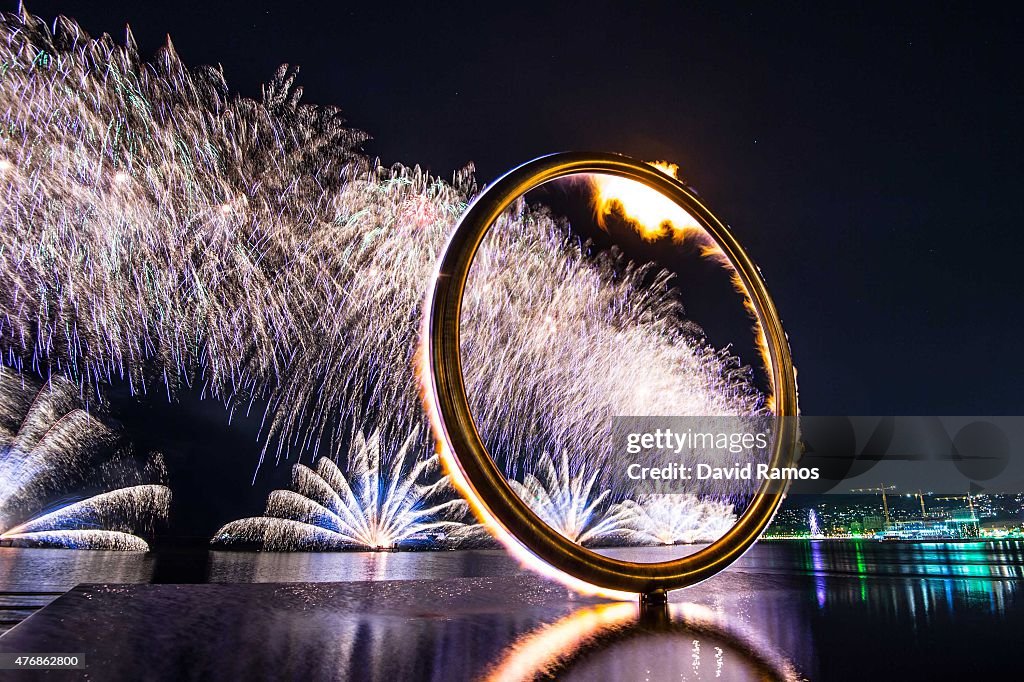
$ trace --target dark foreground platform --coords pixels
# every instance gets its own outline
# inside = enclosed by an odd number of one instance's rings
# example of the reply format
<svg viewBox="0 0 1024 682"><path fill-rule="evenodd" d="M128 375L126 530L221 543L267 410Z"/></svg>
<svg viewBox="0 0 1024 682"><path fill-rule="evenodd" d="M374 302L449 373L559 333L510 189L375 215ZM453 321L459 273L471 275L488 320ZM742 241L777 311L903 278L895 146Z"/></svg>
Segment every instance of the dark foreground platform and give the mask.
<svg viewBox="0 0 1024 682"><path fill-rule="evenodd" d="M673 602L669 612L639 617L636 605L578 597L557 584L525 574L509 577L374 582L169 585L80 585L0 637L0 652L84 654L86 670L0 672L2 679L182 680L426 680L574 678L579 679L734 679L795 678L799 669L812 663L801 655L800 633L790 631L784 621L762 617L784 608L785 579L728 574L674 597L687 597L687 603Z"/></svg>
<svg viewBox="0 0 1024 682"><path fill-rule="evenodd" d="M1018 541L966 545L812 541L760 543L727 571L696 587L672 593L670 612L639 620L636 605L581 598L520 568L502 551L289 554L224 552L139 555L51 550L0 550L0 620L22 621L0 637L0 653L82 653L88 666L81 671L0 672L0 680L245 680L282 679L375 681L557 678L615 680L729 680L805 677L811 680L1018 679L1020 634L1024 628L1024 544ZM187 579L213 584L147 584ZM187 573L166 569L182 563L191 567ZM112 584L79 584L89 579Z"/></svg>

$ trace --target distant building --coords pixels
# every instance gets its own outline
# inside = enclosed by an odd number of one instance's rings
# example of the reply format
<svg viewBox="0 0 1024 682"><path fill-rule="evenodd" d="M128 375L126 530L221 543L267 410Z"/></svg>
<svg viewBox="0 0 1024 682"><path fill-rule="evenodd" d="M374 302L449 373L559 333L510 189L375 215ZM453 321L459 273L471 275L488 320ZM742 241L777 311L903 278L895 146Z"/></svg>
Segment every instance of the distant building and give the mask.
<svg viewBox="0 0 1024 682"><path fill-rule="evenodd" d="M980 531L981 537L998 539L1003 538L1019 538L1024 536L1024 523L1018 520L1007 520L1005 521L987 521L981 524Z"/></svg>
<svg viewBox="0 0 1024 682"><path fill-rule="evenodd" d="M953 532L957 533L958 537L978 537L980 534L980 527L979 520L972 509L956 509L951 511L947 524Z"/></svg>
<svg viewBox="0 0 1024 682"><path fill-rule="evenodd" d="M975 538L979 537L979 522L973 511L965 509L953 510L947 514L906 519L895 520L884 530L875 534L881 539L900 540L956 539Z"/></svg>
<svg viewBox="0 0 1024 682"><path fill-rule="evenodd" d="M881 516L873 516L864 516L862 522L862 529L864 533L875 533L884 530L885 526L884 518Z"/></svg>

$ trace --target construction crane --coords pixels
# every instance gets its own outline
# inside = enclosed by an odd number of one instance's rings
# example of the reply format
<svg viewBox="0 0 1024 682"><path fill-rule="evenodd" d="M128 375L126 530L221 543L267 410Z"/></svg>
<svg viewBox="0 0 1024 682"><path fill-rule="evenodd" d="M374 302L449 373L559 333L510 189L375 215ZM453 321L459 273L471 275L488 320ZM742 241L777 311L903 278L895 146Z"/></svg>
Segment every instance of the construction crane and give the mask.
<svg viewBox="0 0 1024 682"><path fill-rule="evenodd" d="M891 524L891 521L887 501L886 493L896 489L895 485L882 485L870 488L859 488L850 490L853 492L880 492L882 501L885 523L887 529Z"/></svg>
<svg viewBox="0 0 1024 682"><path fill-rule="evenodd" d="M973 497L969 491L966 495L952 496L941 496L934 499L944 501L955 500L967 500L968 507L973 517L977 518L973 501Z"/></svg>

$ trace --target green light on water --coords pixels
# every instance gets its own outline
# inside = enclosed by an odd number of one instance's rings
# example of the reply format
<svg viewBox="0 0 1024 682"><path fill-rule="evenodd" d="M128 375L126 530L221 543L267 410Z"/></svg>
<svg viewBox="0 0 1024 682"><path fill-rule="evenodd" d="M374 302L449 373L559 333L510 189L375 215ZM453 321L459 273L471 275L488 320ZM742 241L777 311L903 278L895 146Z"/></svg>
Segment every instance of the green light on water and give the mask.
<svg viewBox="0 0 1024 682"><path fill-rule="evenodd" d="M867 571L863 553L862 541L858 539L854 542L855 556L860 587L860 595L861 601L867 601L867 585L865 576Z"/></svg>

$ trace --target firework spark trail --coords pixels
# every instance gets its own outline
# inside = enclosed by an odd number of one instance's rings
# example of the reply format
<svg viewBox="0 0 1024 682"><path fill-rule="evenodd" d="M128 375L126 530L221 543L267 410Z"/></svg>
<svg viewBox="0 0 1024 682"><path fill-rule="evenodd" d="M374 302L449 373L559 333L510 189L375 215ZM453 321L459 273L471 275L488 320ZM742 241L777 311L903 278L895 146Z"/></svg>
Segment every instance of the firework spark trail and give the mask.
<svg viewBox="0 0 1024 682"><path fill-rule="evenodd" d="M612 416L737 415L757 413L760 400L736 358L704 345L698 327L685 321L668 273L618 262L613 253L592 260L543 213L525 212L521 207L500 219L484 243L471 272L465 301L462 343L466 383L475 418L489 448L514 477L529 472L534 459L515 461L518 452L568 451L575 471L587 463L597 469L623 453L614 451ZM603 470L602 477L622 493L622 466ZM733 491L705 486L708 493L727 494Z"/></svg>
<svg viewBox="0 0 1024 682"><path fill-rule="evenodd" d="M112 445L112 435L108 429L75 403L76 388L60 377L47 384L35 385L4 371L0 371L0 479L0 519L10 517L16 509L37 508L47 495L55 493L65 480L85 477L88 473L88 453Z"/></svg>
<svg viewBox="0 0 1024 682"><path fill-rule="evenodd" d="M686 493L664 494L645 494L613 504L607 504L611 490L597 488L598 472L586 469L586 463L577 462L573 467L567 454L555 459L545 453L537 461L534 473L525 475L523 482L511 481L512 488L538 515L544 522L572 541L587 545L596 543L634 545L710 542L720 537L737 520L731 504Z"/></svg>
<svg viewBox="0 0 1024 682"><path fill-rule="evenodd" d="M131 36L119 47L107 35L94 41L63 17L50 28L34 17L4 14L0 31L2 134L0 138L0 268L7 284L0 292L0 348L7 364L19 370L64 374L91 391L120 378L140 393L163 381L169 395L183 385L197 385L233 408L265 403L266 448L279 457L293 449L315 456L323 443L340 459L358 424L375 423L391 444L423 425L413 366L423 291L437 255L474 188L471 170L461 171L450 185L413 168L381 168L354 151L366 136L345 126L337 108L301 104L293 73L283 66L258 101L231 95L219 69L186 69L169 43L151 62L142 62ZM763 405L735 358L710 348L683 321L667 276L588 257L548 215L520 206L496 225L476 263L463 317L467 383L482 435L511 475L521 476L532 468L524 454L568 450L574 460L601 462L610 455L606 424L614 414L749 414ZM419 429L419 450L426 451L427 429Z"/></svg>
<svg viewBox="0 0 1024 682"><path fill-rule="evenodd" d="M572 541L585 544L601 540L614 535L620 531L618 514L613 511L606 514L602 504L610 494L610 489L600 490L595 487L599 472L570 468L568 453L563 452L557 462L547 453L542 454L536 466L536 473L526 474L523 482L511 481L513 489L538 515L544 522Z"/></svg>
<svg viewBox="0 0 1024 682"><path fill-rule="evenodd" d="M95 416L83 411L77 401L77 386L58 376L38 387L8 371L0 371L0 540L21 544L81 548L145 551L149 545L134 533L151 530L155 522L167 518L171 496L168 487L142 482L164 477L162 459L154 455L143 466L123 451L116 435ZM121 487L67 504L68 493L82 495L82 491L115 486ZM50 511L56 499L62 505Z"/></svg>
<svg viewBox="0 0 1024 682"><path fill-rule="evenodd" d="M73 549L103 550L133 552L149 552L149 544L140 537L134 534L117 531L77 529L63 529L52 531L42 531L35 533L29 533L4 535L3 538L21 546Z"/></svg>
<svg viewBox="0 0 1024 682"><path fill-rule="evenodd" d="M620 537L628 544L666 544L712 542L722 536L738 520L730 503L700 498L691 494L650 494L641 496L636 500L627 500L618 504L615 511L620 525Z"/></svg>
<svg viewBox="0 0 1024 682"><path fill-rule="evenodd" d="M809 536L812 538L819 538L823 537L820 526L816 510L815 509L811 509L808 514L808 518Z"/></svg>
<svg viewBox="0 0 1024 682"><path fill-rule="evenodd" d="M141 485L123 488L94 496L85 500L69 504L54 511L36 517L6 531L3 536L64 530L74 526L89 528L101 528L123 532L130 532L135 528L151 522L153 518L165 515L170 503L170 493L167 487L160 485Z"/></svg>
<svg viewBox="0 0 1024 682"><path fill-rule="evenodd" d="M437 456L411 463L416 457L410 450L417 433L411 434L391 459L390 470L385 471L379 431L367 438L360 433L356 437L347 477L329 458L321 457L315 471L298 463L293 468L293 490L276 490L269 496L264 516L238 520L225 525L214 535L213 542L219 544L256 543L268 550L316 550L349 548L388 549L397 547L419 534L451 535L454 542L477 535L480 527L458 521L469 511L464 501L451 498L447 476L436 477L432 482L424 482L441 467Z"/></svg>

